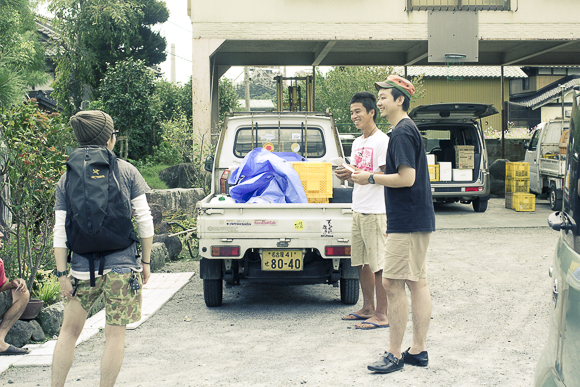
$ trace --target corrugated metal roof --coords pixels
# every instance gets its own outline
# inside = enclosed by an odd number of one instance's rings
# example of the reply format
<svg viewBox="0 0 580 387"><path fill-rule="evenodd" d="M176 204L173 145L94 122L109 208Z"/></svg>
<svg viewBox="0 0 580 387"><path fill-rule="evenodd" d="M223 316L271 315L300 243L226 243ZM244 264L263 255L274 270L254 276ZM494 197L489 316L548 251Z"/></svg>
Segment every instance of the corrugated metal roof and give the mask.
<svg viewBox="0 0 580 387"><path fill-rule="evenodd" d="M480 66L458 65L452 65L450 66L409 66L407 69L408 76L418 76L422 75L425 77L463 77L467 78L471 77L476 78L501 78L501 66ZM514 66L504 66L504 78L527 78L527 75L522 71L520 67ZM397 66L393 69L400 74L404 74L404 68L400 66Z"/></svg>
<svg viewBox="0 0 580 387"><path fill-rule="evenodd" d="M580 75L572 75L554 82L537 91L537 92L531 95L517 98L511 98L509 102L519 105L534 109L538 108L562 96L562 87L565 93L572 89L575 85L580 85Z"/></svg>

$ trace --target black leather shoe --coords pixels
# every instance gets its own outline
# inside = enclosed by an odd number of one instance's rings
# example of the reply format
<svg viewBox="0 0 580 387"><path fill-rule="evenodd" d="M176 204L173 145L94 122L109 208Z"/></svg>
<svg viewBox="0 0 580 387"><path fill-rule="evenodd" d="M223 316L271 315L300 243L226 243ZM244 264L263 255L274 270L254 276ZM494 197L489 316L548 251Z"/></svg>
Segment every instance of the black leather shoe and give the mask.
<svg viewBox="0 0 580 387"><path fill-rule="evenodd" d="M402 370L404 366L403 358L398 360L392 353L386 352L385 353L380 360L368 366L367 365L368 370L378 373L390 373L395 371Z"/></svg>
<svg viewBox="0 0 580 387"><path fill-rule="evenodd" d="M417 354L414 355L409 353L410 348L408 348L403 354L403 358L402 358L405 364L406 364L423 367L428 365L428 352L426 351L422 351L421 353Z"/></svg>

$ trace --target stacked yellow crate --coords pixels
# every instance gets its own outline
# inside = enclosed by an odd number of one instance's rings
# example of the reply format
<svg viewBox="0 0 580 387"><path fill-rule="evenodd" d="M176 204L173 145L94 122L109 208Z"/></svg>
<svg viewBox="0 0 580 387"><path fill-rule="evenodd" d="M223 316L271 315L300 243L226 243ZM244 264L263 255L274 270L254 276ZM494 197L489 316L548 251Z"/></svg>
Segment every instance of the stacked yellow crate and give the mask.
<svg viewBox="0 0 580 387"><path fill-rule="evenodd" d="M535 211L535 195L529 193L530 181L530 165L526 162L506 162L506 168L505 191L505 207L519 211Z"/></svg>
<svg viewBox="0 0 580 387"><path fill-rule="evenodd" d="M332 164L325 162L291 162L292 166L298 173L309 203L329 203L329 198L332 198L333 194L332 176Z"/></svg>

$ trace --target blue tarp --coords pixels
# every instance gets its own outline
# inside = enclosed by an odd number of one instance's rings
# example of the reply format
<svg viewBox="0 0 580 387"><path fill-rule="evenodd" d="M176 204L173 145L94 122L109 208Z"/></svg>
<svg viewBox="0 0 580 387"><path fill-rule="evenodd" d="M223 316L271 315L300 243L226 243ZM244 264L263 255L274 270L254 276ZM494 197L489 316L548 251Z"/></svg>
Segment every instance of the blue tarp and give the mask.
<svg viewBox="0 0 580 387"><path fill-rule="evenodd" d="M246 155L240 166L230 176L228 181L231 185L238 183L230 189L230 196L238 203L308 203L307 198L298 174L288 161L304 161L302 157L296 154L288 152L280 153L273 153L262 148L256 148Z"/></svg>

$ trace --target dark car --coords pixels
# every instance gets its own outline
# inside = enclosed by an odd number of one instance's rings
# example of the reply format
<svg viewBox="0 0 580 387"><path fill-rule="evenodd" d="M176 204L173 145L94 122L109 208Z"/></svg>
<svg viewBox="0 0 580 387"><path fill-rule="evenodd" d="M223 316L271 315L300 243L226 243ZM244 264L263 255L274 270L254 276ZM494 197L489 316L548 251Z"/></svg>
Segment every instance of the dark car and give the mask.
<svg viewBox="0 0 580 387"><path fill-rule="evenodd" d="M575 92L570 126L565 183L563 189L563 211L552 213L549 218L548 223L555 230L560 232L553 263L549 272L553 280L552 297L552 309L550 317L550 329L548 339L536 367L535 386L539 387L558 386L576 387L580 385L580 165L579 161L580 147L580 111L578 106L580 102L580 95Z"/></svg>
<svg viewBox="0 0 580 387"><path fill-rule="evenodd" d="M460 202L466 204L472 203L475 212L482 212L486 211L490 193L490 182L487 152L480 119L498 113L497 109L490 104L474 103L442 103L417 106L409 114L419 129L424 140L426 153L436 157L436 162L452 163L453 174L459 167L456 162L456 151L458 147L467 146L473 146L473 165L472 172L467 179L459 181L454 178L444 181L440 180L431 182L433 200L437 202Z"/></svg>

